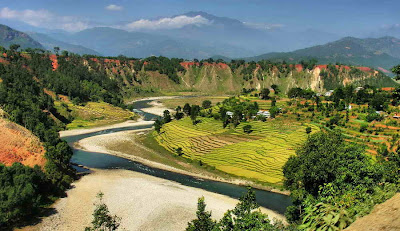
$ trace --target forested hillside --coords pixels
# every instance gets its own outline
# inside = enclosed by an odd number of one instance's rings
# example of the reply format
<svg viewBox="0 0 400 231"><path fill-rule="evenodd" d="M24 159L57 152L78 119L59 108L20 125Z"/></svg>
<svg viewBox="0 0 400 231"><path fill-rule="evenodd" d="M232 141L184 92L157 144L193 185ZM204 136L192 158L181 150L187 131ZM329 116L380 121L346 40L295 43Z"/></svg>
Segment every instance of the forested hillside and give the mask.
<svg viewBox="0 0 400 231"><path fill-rule="evenodd" d="M33 215L38 215L42 208L56 197L61 196L73 180L75 173L69 162L73 152L66 142L61 140L58 133L69 121L55 110L54 100L47 89L53 90L56 94L66 94L77 104L82 104L88 101L102 101L121 106L122 102L122 96L115 81L109 78L103 73L91 72L83 65L80 56L66 56L56 62L53 56L29 49L29 53L22 53L17 51L18 45L13 45L10 50L1 49L2 56L0 66L0 106L10 121L18 124L29 130L39 139L45 150L45 165L41 167L37 166L32 168L18 163L8 166L0 165L0 229L16 224L21 224Z"/></svg>

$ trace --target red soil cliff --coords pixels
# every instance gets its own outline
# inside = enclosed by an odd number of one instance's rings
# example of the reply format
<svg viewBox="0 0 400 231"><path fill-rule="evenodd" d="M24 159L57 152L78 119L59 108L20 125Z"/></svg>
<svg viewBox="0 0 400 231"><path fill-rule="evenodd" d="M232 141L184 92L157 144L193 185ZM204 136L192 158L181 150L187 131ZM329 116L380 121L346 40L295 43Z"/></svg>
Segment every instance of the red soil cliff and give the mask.
<svg viewBox="0 0 400 231"><path fill-rule="evenodd" d="M38 138L29 131L21 126L0 117L0 162L8 166L12 165L15 161L32 167L37 164L42 167L44 166L46 161L44 156L45 150Z"/></svg>

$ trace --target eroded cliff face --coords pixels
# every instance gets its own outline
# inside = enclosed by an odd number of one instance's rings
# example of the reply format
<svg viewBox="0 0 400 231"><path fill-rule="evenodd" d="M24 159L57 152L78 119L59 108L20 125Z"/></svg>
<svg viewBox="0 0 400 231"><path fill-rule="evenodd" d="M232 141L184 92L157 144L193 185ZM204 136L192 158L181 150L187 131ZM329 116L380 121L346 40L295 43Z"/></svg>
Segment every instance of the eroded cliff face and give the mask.
<svg viewBox="0 0 400 231"><path fill-rule="evenodd" d="M258 89L269 87L273 84L278 85L281 90L285 92L294 87L309 88L317 92L324 92L331 89L349 84L360 86L367 84L377 85L378 87L393 86L394 82L390 78L375 70L365 67L355 67L331 65L317 65L311 70L304 68L299 64L295 65L289 64L283 67L271 66L267 68L263 68L257 64L254 69L249 70L249 75L245 76L243 69L248 68L248 63L233 69L228 64L222 63L206 63L184 62L179 63L183 69L177 72L179 83L173 81L165 74L158 71L151 70L147 70L146 66L148 63L137 60L122 61L113 59L101 59L93 58L83 62L93 71L105 71L110 78L117 79L124 87L131 88L152 89L156 91L170 92L177 91L195 91L212 94L237 93L243 88L253 88Z"/></svg>
<svg viewBox="0 0 400 231"><path fill-rule="evenodd" d="M16 162L20 162L21 163L32 167L36 165L43 167L46 162L44 155L45 154L45 150L40 141L38 137L34 136L30 131L21 126L0 117L0 163L4 164L9 166Z"/></svg>

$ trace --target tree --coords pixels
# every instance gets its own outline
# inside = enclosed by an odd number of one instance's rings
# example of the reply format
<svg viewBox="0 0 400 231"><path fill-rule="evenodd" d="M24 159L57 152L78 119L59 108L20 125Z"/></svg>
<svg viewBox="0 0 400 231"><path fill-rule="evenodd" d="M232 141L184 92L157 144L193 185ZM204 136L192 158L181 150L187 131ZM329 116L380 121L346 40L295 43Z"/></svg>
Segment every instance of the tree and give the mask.
<svg viewBox="0 0 400 231"><path fill-rule="evenodd" d="M69 56L69 52L65 50L63 50L61 54L62 56L67 57Z"/></svg>
<svg viewBox="0 0 400 231"><path fill-rule="evenodd" d="M276 99L274 96L271 101L271 107L275 107L276 105Z"/></svg>
<svg viewBox="0 0 400 231"><path fill-rule="evenodd" d="M179 148L176 148L176 152L178 156L182 156L183 154L182 148L181 147L177 147Z"/></svg>
<svg viewBox="0 0 400 231"><path fill-rule="evenodd" d="M210 108L212 103L211 102L210 100L205 100L202 102L202 106L205 110L206 109Z"/></svg>
<svg viewBox="0 0 400 231"><path fill-rule="evenodd" d="M312 132L312 128L308 126L306 129L306 133L309 134Z"/></svg>
<svg viewBox="0 0 400 231"><path fill-rule="evenodd" d="M276 96L277 95L280 93L280 90L278 86L279 85L273 84L272 83L271 87L274 91Z"/></svg>
<svg viewBox="0 0 400 231"><path fill-rule="evenodd" d="M270 110L270 114L271 118L275 118L278 113L279 113L280 109L278 107L274 106L275 107L271 107Z"/></svg>
<svg viewBox="0 0 400 231"><path fill-rule="evenodd" d="M192 105L191 109L190 116L191 119L193 124L196 124L197 120L196 121L198 114L199 116L200 111L200 107L197 105Z"/></svg>
<svg viewBox="0 0 400 231"><path fill-rule="evenodd" d="M56 46L55 48L54 46L54 51L56 55L58 55L60 50L60 47Z"/></svg>
<svg viewBox="0 0 400 231"><path fill-rule="evenodd" d="M110 231L117 230L120 225L121 218L116 216L117 215L111 215L108 209L108 206L103 202L103 198L104 194L101 192L97 193L97 197L100 201L96 204L96 207L93 214L92 227L87 227L86 226L85 231Z"/></svg>
<svg viewBox="0 0 400 231"><path fill-rule="evenodd" d="M364 147L356 144L346 143L342 134L338 131L330 132L323 132L321 131L310 136L302 147L296 151L297 155L289 158L283 169L285 180L284 185L294 190L303 188L312 195L317 195L320 186L326 183L335 182L338 184L345 183L340 181L345 180L350 183L355 185L363 183L363 177L368 177L373 169L369 157L364 154ZM341 176L345 174L348 174L346 179ZM336 172L341 172L340 176Z"/></svg>
<svg viewBox="0 0 400 231"><path fill-rule="evenodd" d="M167 123L168 123L172 120L169 110L164 110L163 115L163 120L164 124Z"/></svg>
<svg viewBox="0 0 400 231"><path fill-rule="evenodd" d="M177 111L175 114L174 118L177 120L179 120L183 118L184 117L184 113Z"/></svg>
<svg viewBox="0 0 400 231"><path fill-rule="evenodd" d="M204 197L202 197L198 199L198 202L196 216L197 218L192 221L188 223L188 227L185 229L188 231L211 231L215 229L216 227L216 221L212 220L211 216L211 212L205 211L206 205L204 201Z"/></svg>
<svg viewBox="0 0 400 231"><path fill-rule="evenodd" d="M400 65L396 65L398 66L394 66L391 70L395 75L396 73L396 75L395 79L398 80L400 80Z"/></svg>
<svg viewBox="0 0 400 231"><path fill-rule="evenodd" d="M374 110L379 111L383 111L386 109L387 109L389 103L389 99L387 95L383 93L378 93L373 96L371 101L369 102L369 106L371 106Z"/></svg>
<svg viewBox="0 0 400 231"><path fill-rule="evenodd" d="M315 200L320 200L333 197L323 196L320 197L320 193L325 191L326 185L330 185L337 192L349 192L352 190L365 188L371 190L381 181L383 175L382 168L372 161L370 157L364 154L365 150L364 146L357 144L346 142L343 135L338 131L329 132L321 131L309 136L306 142L296 151L296 155L289 158L283 168L284 179L284 186L291 191L294 205L289 210L295 214L289 214L289 217L298 217L304 203L305 199L309 197Z"/></svg>
<svg viewBox="0 0 400 231"><path fill-rule="evenodd" d="M183 108L183 112L188 116L190 116L191 111L191 107L189 103L186 103Z"/></svg>
<svg viewBox="0 0 400 231"><path fill-rule="evenodd" d="M256 201L255 191L250 188L249 187L247 193L240 198L239 202L233 210L228 210L223 217L219 223L220 230L228 231L245 230L278 230L270 222L268 216L264 214L259 210L259 206ZM284 229L279 229L280 230Z"/></svg>
<svg viewBox="0 0 400 231"><path fill-rule="evenodd" d="M155 121L154 125L155 127L155 129L159 134L162 127L163 124L161 120L157 118Z"/></svg>
<svg viewBox="0 0 400 231"><path fill-rule="evenodd" d="M11 44L9 47L11 51L16 52L20 47L20 45L18 44Z"/></svg>
<svg viewBox="0 0 400 231"><path fill-rule="evenodd" d="M243 127L243 131L248 134L250 134L252 131L252 126L250 125L246 125Z"/></svg>
<svg viewBox="0 0 400 231"><path fill-rule="evenodd" d="M261 98L264 99L269 99L270 90L267 88L263 88L260 93Z"/></svg>

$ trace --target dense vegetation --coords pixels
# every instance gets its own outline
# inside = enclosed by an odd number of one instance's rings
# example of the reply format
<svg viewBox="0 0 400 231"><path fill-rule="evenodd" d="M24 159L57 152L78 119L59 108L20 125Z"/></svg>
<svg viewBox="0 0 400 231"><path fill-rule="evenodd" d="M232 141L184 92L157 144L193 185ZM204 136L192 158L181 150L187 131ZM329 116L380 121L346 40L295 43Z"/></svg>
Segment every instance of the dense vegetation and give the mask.
<svg viewBox="0 0 400 231"><path fill-rule="evenodd" d="M293 230L293 227L286 227L280 222L275 220L273 225L269 218L259 210L259 206L256 202L256 197L254 192L250 187L246 194L242 196L234 209L228 210L220 221L216 221L211 218L211 212L206 211L206 205L203 197L198 200L197 212L196 213L197 218L188 223L187 231L216 231L220 230L227 231L252 230L278 231Z"/></svg>
<svg viewBox="0 0 400 231"><path fill-rule="evenodd" d="M1 185L2 183L0 200L2 205L0 213L0 226L10 225L20 221L46 203L47 199L52 196L62 195L72 181L74 176L74 172L69 163L72 153L68 144L60 139L58 133L59 128L53 120L48 117L45 111L49 112L54 109L53 101L50 96L46 95L38 82L33 79L35 75L26 68L22 68L26 63L27 59L23 58L18 52L9 51L8 59L11 63L7 65L0 64L0 74L2 81L0 85L0 105L9 115L10 120L23 126L31 131L43 142L46 149L45 156L47 160L44 173L40 168L36 167L33 169L16 164L10 167L2 166Z"/></svg>
<svg viewBox="0 0 400 231"><path fill-rule="evenodd" d="M166 75L173 81L178 84L180 83L180 79L177 74L179 72L183 72L186 70L179 64L184 60L175 58L170 59L162 56L158 57L153 56L145 59L143 60L147 63L145 66L145 70L153 71L157 71L161 74L165 74Z"/></svg>
<svg viewBox="0 0 400 231"><path fill-rule="evenodd" d="M381 156L375 161L365 154L364 146L346 142L340 132L320 132L310 136L306 143L297 150L296 155L290 158L284 167L285 185L291 192L294 205L287 209L286 217L289 221L302 223L300 229L313 230L329 227L340 230L349 225L356 217L366 215L376 203L381 203L392 196L398 190L400 159L396 153L389 158Z"/></svg>

